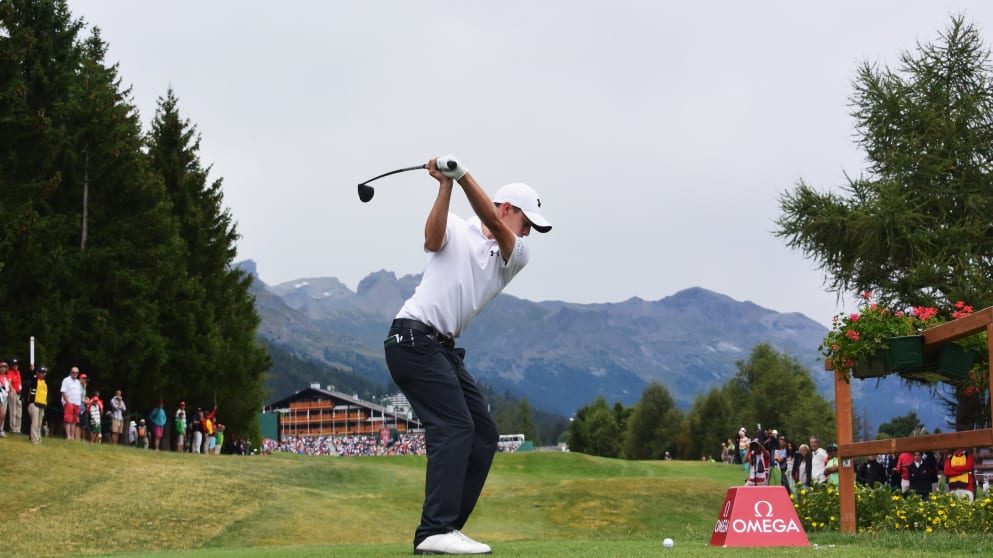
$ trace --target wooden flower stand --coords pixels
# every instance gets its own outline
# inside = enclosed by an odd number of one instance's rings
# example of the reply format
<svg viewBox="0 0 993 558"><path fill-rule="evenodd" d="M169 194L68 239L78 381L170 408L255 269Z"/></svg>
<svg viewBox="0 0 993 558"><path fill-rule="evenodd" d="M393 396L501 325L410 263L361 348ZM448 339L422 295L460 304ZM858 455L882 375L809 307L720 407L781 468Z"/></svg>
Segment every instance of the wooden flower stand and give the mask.
<svg viewBox="0 0 993 558"><path fill-rule="evenodd" d="M838 438L839 473L840 529L842 533L856 533L854 458L871 455L934 450L953 450L958 448L993 447L993 429L974 430L904 438L856 442L852 442L852 405L850 384L843 374L835 372L836 429ZM934 348L985 330L989 344L989 354L993 355L993 307L989 307L924 331L924 349ZM990 385L993 386L993 358L990 358ZM991 398L991 412L993 412L993 398Z"/></svg>

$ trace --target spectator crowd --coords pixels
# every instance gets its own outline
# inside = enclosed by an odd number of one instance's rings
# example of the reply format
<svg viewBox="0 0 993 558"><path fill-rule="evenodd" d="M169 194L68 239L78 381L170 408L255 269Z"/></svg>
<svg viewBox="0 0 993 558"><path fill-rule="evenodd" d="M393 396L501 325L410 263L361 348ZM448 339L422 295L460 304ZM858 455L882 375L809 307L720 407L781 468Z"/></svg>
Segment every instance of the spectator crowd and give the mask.
<svg viewBox="0 0 993 558"><path fill-rule="evenodd" d="M737 434L721 445L721 456L724 463L741 466L746 476L745 485L768 485L776 481L792 493L820 484L838 485L839 464L836 443L823 448L817 436L810 436L807 443L796 445L794 441L774 429L760 430L752 438L743 426ZM856 482L863 485L888 488L904 496L915 493L925 498L933 492L944 490L974 501L977 487L974 456L962 448L951 452L906 452L898 455L888 454L868 456L856 464Z"/></svg>
<svg viewBox="0 0 993 558"><path fill-rule="evenodd" d="M5 429L16 436L27 433L32 443L39 445L44 437L62 433L66 439L98 443L125 444L142 449L165 449L169 447L193 453L219 454L225 445L225 426L216 420L217 406L208 411L200 408L188 413L185 401L180 401L174 411L167 411L163 401L145 414L128 409L122 390L118 389L105 402L99 390L91 387L89 377L76 366L71 367L67 376L60 381L50 379L47 367L31 365L22 373L18 359L0 360L0 438L6 437ZM227 450L236 453L246 453L247 441L227 442Z"/></svg>
<svg viewBox="0 0 993 558"><path fill-rule="evenodd" d="M424 455L426 451L423 433L407 433L394 436L288 436L279 441L263 439L263 452L267 454L279 452L312 455L359 456L382 455Z"/></svg>

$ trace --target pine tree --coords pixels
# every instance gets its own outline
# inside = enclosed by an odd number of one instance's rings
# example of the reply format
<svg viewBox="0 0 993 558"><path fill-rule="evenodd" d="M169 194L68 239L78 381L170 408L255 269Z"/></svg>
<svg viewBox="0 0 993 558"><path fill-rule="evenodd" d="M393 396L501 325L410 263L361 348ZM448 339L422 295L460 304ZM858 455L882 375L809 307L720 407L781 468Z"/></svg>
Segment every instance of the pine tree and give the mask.
<svg viewBox="0 0 993 558"><path fill-rule="evenodd" d="M5 313L0 325L0 349L7 355L25 355L30 335L37 337L36 358L50 367L54 365L58 348L72 330L69 316L71 305L61 287L71 282L74 263L64 241L74 227L71 218L57 212L57 197L63 185L63 172L58 155L64 147L66 132L66 102L82 56L77 40L82 24L72 20L64 1L3 0L0 4L0 305Z"/></svg>
<svg viewBox="0 0 993 558"><path fill-rule="evenodd" d="M163 322L169 334L169 352L180 388L188 399L203 407L218 405L220 418L239 433L252 434L256 411L262 407L264 373L270 366L269 356L256 337L259 319L250 291L252 277L232 267L238 235L230 214L223 206L222 180L208 181L209 169L204 169L199 160L200 138L194 126L179 115L177 96L170 89L164 98L160 98L150 134L147 139L149 162L166 186L182 240L183 250L183 296L165 312Z"/></svg>

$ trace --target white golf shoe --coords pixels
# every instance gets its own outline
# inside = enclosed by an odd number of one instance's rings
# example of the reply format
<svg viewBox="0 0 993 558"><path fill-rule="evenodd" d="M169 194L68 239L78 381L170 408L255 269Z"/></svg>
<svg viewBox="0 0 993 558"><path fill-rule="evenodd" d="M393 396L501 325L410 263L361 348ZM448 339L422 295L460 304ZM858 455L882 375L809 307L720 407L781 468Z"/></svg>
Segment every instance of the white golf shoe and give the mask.
<svg viewBox="0 0 993 558"><path fill-rule="evenodd" d="M448 533L435 535L425 538L415 549L415 554L420 555L465 555L488 554L492 553L491 547L485 544L476 541L465 535L458 530L454 530Z"/></svg>

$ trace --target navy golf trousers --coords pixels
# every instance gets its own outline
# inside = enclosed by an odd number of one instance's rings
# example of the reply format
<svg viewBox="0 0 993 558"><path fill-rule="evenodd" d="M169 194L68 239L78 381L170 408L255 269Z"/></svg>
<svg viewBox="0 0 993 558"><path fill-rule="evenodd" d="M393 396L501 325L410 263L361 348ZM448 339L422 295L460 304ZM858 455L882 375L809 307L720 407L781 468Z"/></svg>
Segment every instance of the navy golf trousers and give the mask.
<svg viewBox="0 0 993 558"><path fill-rule="evenodd" d="M435 338L422 331L392 327L385 345L385 356L392 378L407 398L426 431L427 468L421 522L415 533L414 542L415 547L427 537L463 528L479 498L497 448L498 430L488 410L484 398L463 363L465 352L462 348L447 349Z"/></svg>

